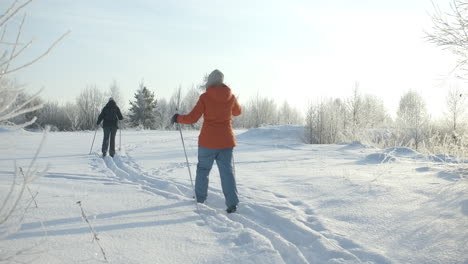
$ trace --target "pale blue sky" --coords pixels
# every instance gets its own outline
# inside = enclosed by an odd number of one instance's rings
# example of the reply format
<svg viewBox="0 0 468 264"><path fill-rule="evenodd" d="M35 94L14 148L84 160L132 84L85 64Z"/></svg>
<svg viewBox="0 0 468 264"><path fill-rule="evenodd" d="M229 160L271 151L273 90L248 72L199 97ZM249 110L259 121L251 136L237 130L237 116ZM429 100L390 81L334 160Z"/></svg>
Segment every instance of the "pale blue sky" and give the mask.
<svg viewBox="0 0 468 264"><path fill-rule="evenodd" d="M243 102L255 94L272 97L281 102L285 99L302 108L310 101L329 96L338 97L350 96L354 82L359 81L362 92L382 97L393 112L402 93L412 88L422 93L431 109L436 112L441 110L446 91L441 80L453 67L454 59L449 53L424 41L424 29L430 29L429 14L432 10L431 0L284 1L249 0L231 1L199 0L182 1L140 0L35 0L27 9L28 16L24 38L35 38L35 45L24 58L37 54L64 32L71 29L71 34L46 58L16 76L33 90L44 87L43 98L71 102L86 85L96 85L105 91L115 78L126 100L131 100L141 78L157 97L169 98L175 88L181 85L186 89L200 82L205 74L216 68L224 72L226 82ZM449 0L436 0L443 9L448 6ZM0 7L7 6L3 0Z"/></svg>

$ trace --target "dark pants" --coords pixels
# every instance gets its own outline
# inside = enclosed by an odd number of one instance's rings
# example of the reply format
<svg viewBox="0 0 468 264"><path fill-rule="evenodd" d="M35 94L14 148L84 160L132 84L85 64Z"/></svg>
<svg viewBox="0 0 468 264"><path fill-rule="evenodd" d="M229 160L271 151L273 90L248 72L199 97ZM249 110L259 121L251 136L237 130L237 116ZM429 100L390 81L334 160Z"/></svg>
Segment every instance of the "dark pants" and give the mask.
<svg viewBox="0 0 468 264"><path fill-rule="evenodd" d="M109 154L113 157L115 153L115 140L117 129L117 127L103 127L104 135L102 146L102 150L103 154L108 152L107 151L109 148ZM109 137L110 139L110 149L109 146Z"/></svg>

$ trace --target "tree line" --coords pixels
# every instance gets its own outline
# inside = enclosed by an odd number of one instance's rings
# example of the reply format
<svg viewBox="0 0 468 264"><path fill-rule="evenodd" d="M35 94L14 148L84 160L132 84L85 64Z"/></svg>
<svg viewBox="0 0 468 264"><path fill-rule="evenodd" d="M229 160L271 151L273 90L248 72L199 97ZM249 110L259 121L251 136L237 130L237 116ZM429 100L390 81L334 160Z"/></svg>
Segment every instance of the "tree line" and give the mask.
<svg viewBox="0 0 468 264"><path fill-rule="evenodd" d="M410 90L401 95L396 115L393 119L385 108L382 100L374 96L361 94L357 86L353 90L353 95L346 99L332 98L309 104L305 120L306 142L313 144L331 144L346 141L350 142L357 141L381 147L407 147L426 153L447 153L465 156L464 150L467 146L466 137L466 113L467 101L460 87L451 87L446 96L446 110L443 117L437 120L433 120L430 115L426 104L422 96L414 90Z"/></svg>
<svg viewBox="0 0 468 264"><path fill-rule="evenodd" d="M352 94L347 98L324 98L309 103L304 113L292 106L286 101L279 104L272 98L264 97L258 93L242 104L243 114L233 119L233 128L254 128L267 125L303 125L305 130L304 142L312 144L331 144L346 141L350 142L359 141L382 147L399 146L406 146L420 151L460 153L465 148L466 116L466 97L460 87L453 87L448 91L446 99L446 110L444 118L440 120L432 120L423 97L418 92L410 90L401 96L396 116L392 118L381 99L375 96L361 93L357 82L352 89ZM96 118L109 97L113 97L120 107L125 105L117 82L113 81L106 91L102 91L95 86L89 86L82 90L73 102L62 104L55 102L44 102L40 97L36 97L27 104L29 108L42 103L42 107L10 120L14 123L23 123L36 117L35 122L27 128L31 129L49 126L56 131L69 131L92 130L96 128ZM125 128L160 130L176 129L170 122L170 118L175 112L186 113L191 111L204 89L203 85L194 85L183 93L181 87L175 89L169 100L157 98L154 92L141 81L138 85L133 98L129 103L128 109L123 108L125 119L121 125ZM12 106L24 104L30 97L26 94L21 94ZM186 128L199 129L202 123L202 120Z"/></svg>
<svg viewBox="0 0 468 264"><path fill-rule="evenodd" d="M174 89L173 95L169 99L156 97L155 93L141 81L135 91L133 99L129 101L128 109L122 108L125 104L117 83L114 80L105 92L93 85L83 89L73 102L59 103L55 101L45 101L39 97L35 97L28 105L29 107L42 105L38 109L16 117L9 121L13 123L22 123L35 117L35 122L26 128L31 129L42 129L48 126L54 131L69 131L92 130L96 128L96 119L109 97L112 97L121 108L125 116L123 125L127 128L146 129L175 129L170 122L170 118L175 112L186 113L191 111L204 89L202 85L193 86L183 93L179 102L178 96L183 92L181 87ZM238 128L246 128L259 127L263 125L290 124L303 124L303 117L299 110L292 106L286 101L279 105L271 98L263 97L258 94L242 105L243 115L233 120L233 127ZM30 95L22 92L11 107L15 107L30 99ZM189 127L196 129L201 128L202 120Z"/></svg>

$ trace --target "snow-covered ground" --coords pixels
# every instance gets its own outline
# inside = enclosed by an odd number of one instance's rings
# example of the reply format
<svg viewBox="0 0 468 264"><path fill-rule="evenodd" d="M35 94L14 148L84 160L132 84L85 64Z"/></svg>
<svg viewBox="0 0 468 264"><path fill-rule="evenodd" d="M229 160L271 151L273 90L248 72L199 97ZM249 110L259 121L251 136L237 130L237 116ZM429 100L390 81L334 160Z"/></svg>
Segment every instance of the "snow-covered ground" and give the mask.
<svg viewBox="0 0 468 264"><path fill-rule="evenodd" d="M98 157L103 132L98 132L92 155L88 154L94 132L49 133L37 164L39 170L50 164L46 174L29 185L32 194L36 194L37 208L33 205L29 208L19 230L0 240L0 259L18 252L14 260L35 263L98 263L104 260L98 241L110 263L382 263L468 263L468 180L462 166L443 161L440 157L428 157L405 148L382 150L360 144L308 145L301 143L301 128L286 126L237 131L238 146L235 150L235 169L241 203L237 213L226 215L217 167L212 168L208 201L197 209L192 197L193 192L178 131L122 131L122 151L114 159ZM26 168L42 137L41 133L0 131L0 203L9 191L15 160L18 166ZM195 176L198 131L183 131L193 177ZM88 224L83 220L78 200L100 240L94 241ZM26 192L24 203L32 198ZM5 233L5 224L0 231Z"/></svg>

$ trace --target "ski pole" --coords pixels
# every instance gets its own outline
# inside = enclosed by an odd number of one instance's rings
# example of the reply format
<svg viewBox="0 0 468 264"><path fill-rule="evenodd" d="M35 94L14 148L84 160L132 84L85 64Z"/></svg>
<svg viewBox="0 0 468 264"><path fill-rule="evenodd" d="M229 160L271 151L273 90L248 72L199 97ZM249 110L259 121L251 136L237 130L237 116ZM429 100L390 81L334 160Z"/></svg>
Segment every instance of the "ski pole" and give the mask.
<svg viewBox="0 0 468 264"><path fill-rule="evenodd" d="M186 164L187 164L189 174L192 188L194 191L193 179L192 181L192 176L189 163L187 154L184 141L183 136L180 125L178 123L178 129L180 133L182 143L183 147L186 160Z"/></svg>
<svg viewBox="0 0 468 264"><path fill-rule="evenodd" d="M177 125L177 126L180 133L182 144L185 156L190 179L193 192L193 198L196 199L196 194L195 189L193 183L192 176L191 172L188 158L182 133L181 126L178 122ZM177 102L176 109L176 113L178 113L180 105L180 98L181 88L178 89ZM197 200L196 202L195 200L197 212L199 212L199 208Z"/></svg>
<svg viewBox="0 0 468 264"><path fill-rule="evenodd" d="M89 154L91 154L95 139L97 131L99 127L97 125L95 132L92 143Z"/></svg>
<svg viewBox="0 0 468 264"><path fill-rule="evenodd" d="M121 151L121 147L122 137L121 133L122 129L122 128L123 127L119 128L119 151ZM119 120L119 127L121 123L120 122Z"/></svg>

